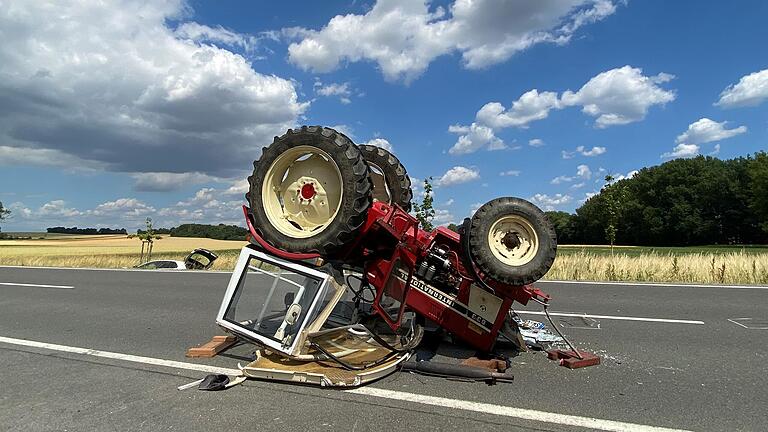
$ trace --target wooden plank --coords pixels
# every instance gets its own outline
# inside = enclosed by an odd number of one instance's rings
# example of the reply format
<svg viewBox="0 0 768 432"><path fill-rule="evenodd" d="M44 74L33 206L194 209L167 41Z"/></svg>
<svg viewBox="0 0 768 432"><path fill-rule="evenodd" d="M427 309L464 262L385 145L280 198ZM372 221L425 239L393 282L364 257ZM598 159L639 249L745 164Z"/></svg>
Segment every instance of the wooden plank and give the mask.
<svg viewBox="0 0 768 432"><path fill-rule="evenodd" d="M236 343L237 339L235 336L223 336L215 336L208 342L201 346L189 348L186 353L186 357L199 358L208 358L216 356L220 352L230 347Z"/></svg>

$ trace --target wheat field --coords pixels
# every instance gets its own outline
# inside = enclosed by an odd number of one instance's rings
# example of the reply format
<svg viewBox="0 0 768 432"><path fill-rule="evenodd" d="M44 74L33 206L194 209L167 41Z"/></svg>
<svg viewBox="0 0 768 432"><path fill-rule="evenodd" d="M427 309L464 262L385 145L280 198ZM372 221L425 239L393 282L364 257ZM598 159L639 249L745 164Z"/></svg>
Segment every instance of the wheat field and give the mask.
<svg viewBox="0 0 768 432"><path fill-rule="evenodd" d="M669 282L730 284L768 284L768 253L750 253L742 251L715 254L701 253L644 253L637 255L618 253L613 256L604 254L582 251L577 253L559 254L545 279L559 280L608 281Z"/></svg>
<svg viewBox="0 0 768 432"><path fill-rule="evenodd" d="M140 264L141 241L135 238L131 239L124 235L107 235L103 236L77 236L38 240L0 240L0 265L29 266L44 266L89 268L129 268ZM204 248L217 252L220 257L214 265L214 269L228 270L233 267L240 248L247 242L195 238L163 236L154 242L152 259L183 260L194 248Z"/></svg>
<svg viewBox="0 0 768 432"><path fill-rule="evenodd" d="M768 284L768 250L720 250L710 253L703 249L691 253L685 248L663 252L618 248L613 256L598 247L566 247L562 248L545 279L554 280L664 282L734 284ZM110 236L58 238L42 240L0 240L0 265L73 267L86 268L129 268L139 264L140 241L121 235ZM155 241L153 259L181 260L194 248L203 247L217 252L219 257L212 269L226 271L233 269L241 248L246 242L164 236L161 240Z"/></svg>

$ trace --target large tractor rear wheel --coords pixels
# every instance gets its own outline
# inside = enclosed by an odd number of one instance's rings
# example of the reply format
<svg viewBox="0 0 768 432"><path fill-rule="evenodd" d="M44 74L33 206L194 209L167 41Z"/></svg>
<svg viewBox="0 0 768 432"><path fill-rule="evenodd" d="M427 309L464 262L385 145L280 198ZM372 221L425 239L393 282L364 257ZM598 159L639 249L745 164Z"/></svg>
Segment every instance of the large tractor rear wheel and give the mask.
<svg viewBox="0 0 768 432"><path fill-rule="evenodd" d="M359 145L364 159L370 168L372 181L374 186L373 191L373 196L374 200L397 205L407 212L411 210L411 200L413 195L411 187L411 181L404 166L400 162L392 153L382 148L371 145Z"/></svg>
<svg viewBox="0 0 768 432"><path fill-rule="evenodd" d="M318 126L304 126L299 130L290 130L264 149L261 158L254 162L254 172L249 178L249 191L246 197L250 205L256 228L264 239L276 247L290 252L315 252L327 254L339 249L353 240L364 222L372 200L369 170L358 147L344 135L332 129Z"/></svg>
<svg viewBox="0 0 768 432"><path fill-rule="evenodd" d="M472 260L483 273L494 280L512 285L525 285L540 279L549 271L555 259L557 246L556 234L552 225L542 211L532 203L518 198L504 197L492 200L480 207L472 217L469 226L469 252Z"/></svg>

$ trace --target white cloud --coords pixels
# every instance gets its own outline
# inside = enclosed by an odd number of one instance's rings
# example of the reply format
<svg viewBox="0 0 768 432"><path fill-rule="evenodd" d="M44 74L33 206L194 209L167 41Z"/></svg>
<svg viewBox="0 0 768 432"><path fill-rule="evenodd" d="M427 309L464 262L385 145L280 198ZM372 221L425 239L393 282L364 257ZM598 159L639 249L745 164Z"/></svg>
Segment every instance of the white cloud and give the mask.
<svg viewBox="0 0 768 432"><path fill-rule="evenodd" d="M449 131L461 135L448 152L452 154L471 153L487 146L488 150L506 148L504 142L495 135L499 130L510 127L526 128L529 123L547 118L551 110L574 106L582 106L582 112L597 118L596 127L601 128L635 122L644 119L651 106L662 105L675 99L674 91L662 89L659 85L674 79L672 75L663 73L650 77L642 75L642 69L625 66L600 73L584 84L578 92L566 91L558 98L557 92L531 90L521 95L508 110L499 102L487 102L476 114L476 121L469 126L455 125L449 127ZM580 145L576 151L585 156L595 156L605 153L606 148L596 146L589 150ZM539 138L529 141L530 146L539 146L545 144ZM562 151L563 159L571 159L577 153Z"/></svg>
<svg viewBox="0 0 768 432"><path fill-rule="evenodd" d="M682 143L675 146L672 152L668 152L661 155L662 158L689 158L694 157L698 155L700 150L700 146L693 144L688 144Z"/></svg>
<svg viewBox="0 0 768 432"><path fill-rule="evenodd" d="M258 38L249 35L245 35L223 28L222 26L212 27L194 22L185 22L176 28L175 34L182 39L186 39L198 42L218 43L223 45L240 47L249 53L254 50L258 42Z"/></svg>
<svg viewBox="0 0 768 432"><path fill-rule="evenodd" d="M230 186L227 190L221 192L224 194L231 196L242 196L249 191L250 186L247 179L239 179L232 182Z"/></svg>
<svg viewBox="0 0 768 432"><path fill-rule="evenodd" d="M572 177L562 175L557 177L556 177L551 180L550 183L555 185L573 181L574 178Z"/></svg>
<svg viewBox="0 0 768 432"><path fill-rule="evenodd" d="M499 176L519 176L521 173L521 171L517 170L507 170L509 171L504 171L500 172Z"/></svg>
<svg viewBox="0 0 768 432"><path fill-rule="evenodd" d="M540 147L545 145L544 141L541 139L535 138L537 139L533 139L529 140L529 146L536 147Z"/></svg>
<svg viewBox="0 0 768 432"><path fill-rule="evenodd" d="M676 143L696 144L700 144L722 140L747 132L746 126L741 126L730 129L726 129L727 122L724 121L719 123L707 118L703 118L689 125L687 130L676 138Z"/></svg>
<svg viewBox="0 0 768 432"><path fill-rule="evenodd" d="M607 149L605 147L595 146L590 150L586 150L584 146L578 146L576 149L577 152L584 156L590 157L595 156L597 156L606 153Z"/></svg>
<svg viewBox="0 0 768 432"><path fill-rule="evenodd" d="M260 147L295 123L308 104L299 102L293 83L286 79L256 72L246 58L214 44L245 46L249 38L221 28L213 28L184 22L189 10L182 1L152 2L112 0L85 2L63 0L52 6L45 2L20 2L0 9L0 28L6 29L0 51L0 107L0 142L5 146L63 153L79 160L87 160L113 171L134 172L200 172L227 177L243 174L244 162L252 160ZM176 29L169 28L169 23L182 21Z"/></svg>
<svg viewBox="0 0 768 432"><path fill-rule="evenodd" d="M69 218L81 215L82 213L76 209L67 207L65 200L53 200L42 205L37 211L37 216L45 218L60 217L65 218Z"/></svg>
<svg viewBox="0 0 768 432"><path fill-rule="evenodd" d="M461 166L455 166L449 170L434 182L437 186L449 186L470 182L480 178L479 171L474 169Z"/></svg>
<svg viewBox="0 0 768 432"><path fill-rule="evenodd" d="M768 99L768 68L760 71L752 73L741 78L738 83L730 85L721 93L720 98L714 105L726 108L756 106Z"/></svg>
<svg viewBox="0 0 768 432"><path fill-rule="evenodd" d="M402 80L408 82L422 74L436 57L460 51L465 67L472 69L483 68L506 60L516 53L541 43L566 44L575 31L582 26L602 19L614 13L616 7L610 0L567 0L551 2L506 2L501 4L493 0L456 0L447 11L442 6L434 7L424 0L379 0L365 15L348 14L335 16L320 30L298 28L286 29L283 33L300 39L288 47L290 61L303 69L318 72L330 72L346 62L375 61L387 81Z"/></svg>
<svg viewBox="0 0 768 432"><path fill-rule="evenodd" d="M331 97L332 96L338 96L341 103L346 104L351 103L352 90L349 82L340 83L334 83L324 84L318 80L314 84L315 93L321 96Z"/></svg>
<svg viewBox="0 0 768 432"><path fill-rule="evenodd" d="M658 85L669 81L674 78L671 74L661 73L653 77L644 76L641 69L627 66L603 72L592 78L576 92L568 91L564 92L561 98L561 103L565 106L579 105L583 107L582 111L586 114L597 118L596 123L597 128L604 128L615 125L621 125L638 121L644 119L650 107L657 105L663 105L676 99L674 91L663 89Z"/></svg>
<svg viewBox="0 0 768 432"><path fill-rule="evenodd" d="M587 184L584 182L580 182L582 183L577 183L572 185L570 188L573 189L578 189L583 187Z"/></svg>
<svg viewBox="0 0 768 432"><path fill-rule="evenodd" d="M714 156L720 153L721 147L721 145L720 144L716 144L713 149L708 155L713 156Z"/></svg>
<svg viewBox="0 0 768 432"><path fill-rule="evenodd" d="M447 206L453 205L452 204L456 201L452 198L451 198L445 202L444 205Z"/></svg>
<svg viewBox="0 0 768 432"><path fill-rule="evenodd" d="M727 122L724 121L719 123L707 118L702 118L688 126L688 129L676 138L676 145L671 152L666 152L661 155L662 158L687 158L694 157L700 154L701 149L699 144L703 144L727 139L747 132L746 126L741 126L730 129L726 128ZM719 143L710 155L718 154L720 150Z"/></svg>
<svg viewBox="0 0 768 432"><path fill-rule="evenodd" d="M497 102L492 102L485 105L477 112L476 117L477 122L481 124L486 125L496 130L509 127L518 127L525 128L531 122L547 118L550 110L559 107L559 103L557 93L551 92L543 92L539 93L535 88L521 95L519 99L513 102L512 107L507 110L503 105Z"/></svg>
<svg viewBox="0 0 768 432"><path fill-rule="evenodd" d="M148 173L136 173L131 175L135 179L134 188L137 191L164 192L177 190L186 186L195 185L215 180L215 178L199 172L183 173L159 172L150 172Z"/></svg>
<svg viewBox="0 0 768 432"><path fill-rule="evenodd" d="M110 201L100 204L92 210L88 211L88 214L99 216L117 216L124 219L143 217L155 212L155 208L141 201L134 198L121 198L114 201Z"/></svg>
<svg viewBox="0 0 768 432"><path fill-rule="evenodd" d="M470 216L475 214L474 213L484 204L482 203L472 203L470 207Z"/></svg>
<svg viewBox="0 0 768 432"><path fill-rule="evenodd" d="M473 122L470 126L453 125L449 127L449 132L461 134L455 144L449 149L449 153L454 155L461 154L466 154L474 152L482 148L489 150L499 150L507 148L503 141L495 136L494 132L490 127L478 124Z"/></svg>
<svg viewBox="0 0 768 432"><path fill-rule="evenodd" d="M575 156L576 152L570 152L563 150L561 152L562 159L571 159Z"/></svg>
<svg viewBox="0 0 768 432"><path fill-rule="evenodd" d="M590 179L592 175L592 172L590 168L586 165L581 164L577 168L577 177L584 179Z"/></svg>
<svg viewBox="0 0 768 432"><path fill-rule="evenodd" d="M569 176L563 175L553 178L550 182L550 184L554 184L556 185L564 183L568 183L573 181L577 179L584 179L589 180L592 176L592 172L590 168L586 165L581 165L577 166L577 171L575 176Z"/></svg>
<svg viewBox="0 0 768 432"><path fill-rule="evenodd" d="M379 147L392 153L395 153L391 144L388 140L381 138L374 138L362 144L367 145L372 145L378 147Z"/></svg>
<svg viewBox="0 0 768 432"><path fill-rule="evenodd" d="M569 204L574 199L569 195L565 194L565 195L557 193L551 196L546 194L536 194L532 197L529 200L546 211L552 211L558 206Z"/></svg>
<svg viewBox="0 0 768 432"><path fill-rule="evenodd" d="M435 211L434 217L432 221L435 226L444 226L455 222L456 218L451 212L445 209L436 208Z"/></svg>

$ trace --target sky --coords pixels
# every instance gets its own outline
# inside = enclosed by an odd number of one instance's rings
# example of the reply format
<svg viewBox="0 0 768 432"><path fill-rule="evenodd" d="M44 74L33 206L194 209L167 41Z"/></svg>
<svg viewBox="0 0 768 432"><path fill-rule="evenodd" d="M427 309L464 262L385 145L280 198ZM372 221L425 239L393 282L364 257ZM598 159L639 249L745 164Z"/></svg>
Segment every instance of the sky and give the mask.
<svg viewBox="0 0 768 432"><path fill-rule="evenodd" d="M745 156L768 148L768 1L561 0L543 1L481 0L431 1L406 0L294 2L240 1L125 0L33 2L0 0L0 202L13 213L0 227L5 231L40 231L52 226L139 228L149 216L156 226L169 227L184 223L242 223L241 205L252 163L275 136L301 124L333 126L358 142L390 148L405 166L415 185L433 178L437 224L459 222L488 200L502 196L523 197L548 210L573 211L601 188L608 173L619 179L675 158L708 155L723 158Z"/></svg>

